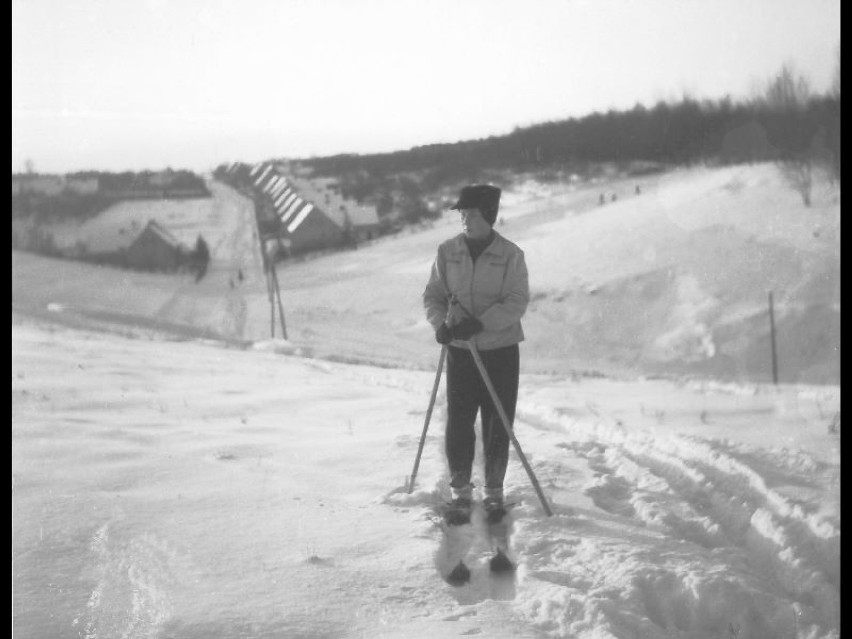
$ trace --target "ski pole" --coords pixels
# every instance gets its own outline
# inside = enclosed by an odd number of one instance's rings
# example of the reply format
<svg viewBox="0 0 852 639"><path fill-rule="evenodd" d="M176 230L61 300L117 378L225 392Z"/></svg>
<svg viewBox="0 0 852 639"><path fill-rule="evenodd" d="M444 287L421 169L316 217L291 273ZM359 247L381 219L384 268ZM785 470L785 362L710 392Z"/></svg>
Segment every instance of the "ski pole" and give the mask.
<svg viewBox="0 0 852 639"><path fill-rule="evenodd" d="M412 494L420 461L426 438L428 428L436 398L444 365L447 349L447 345L442 345L440 356L435 379L429 403L414 465L408 487L408 494Z"/></svg>
<svg viewBox="0 0 852 639"><path fill-rule="evenodd" d="M537 479L522 450L518 441L515 436L509 420L485 367L477 348L472 341L468 341L467 343L474 360L493 402L503 425L541 502L543 508L547 516L552 516L553 513L544 495Z"/></svg>

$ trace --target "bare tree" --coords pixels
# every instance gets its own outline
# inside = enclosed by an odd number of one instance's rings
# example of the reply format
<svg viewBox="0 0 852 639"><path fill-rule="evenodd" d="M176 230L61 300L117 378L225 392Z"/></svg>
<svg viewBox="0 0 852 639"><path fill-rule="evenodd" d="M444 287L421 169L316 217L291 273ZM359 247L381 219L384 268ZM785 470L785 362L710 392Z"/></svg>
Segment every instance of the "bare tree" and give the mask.
<svg viewBox="0 0 852 639"><path fill-rule="evenodd" d="M811 91L810 84L806 78L797 74L794 68L789 64L785 64L774 78L767 85L765 97L765 103L771 109L786 113L795 112L800 112L806 109L811 98Z"/></svg>
<svg viewBox="0 0 852 639"><path fill-rule="evenodd" d="M785 179L800 195L805 206L811 207L814 176L814 163L823 152L825 131L819 131L810 135L805 124L805 116L812 99L810 84L806 78L798 74L791 65L785 64L774 78L769 81L763 97L764 105L769 111L786 116L794 123L801 123L800 126L792 126L793 130L786 131L778 145L781 151L778 163L779 169Z"/></svg>

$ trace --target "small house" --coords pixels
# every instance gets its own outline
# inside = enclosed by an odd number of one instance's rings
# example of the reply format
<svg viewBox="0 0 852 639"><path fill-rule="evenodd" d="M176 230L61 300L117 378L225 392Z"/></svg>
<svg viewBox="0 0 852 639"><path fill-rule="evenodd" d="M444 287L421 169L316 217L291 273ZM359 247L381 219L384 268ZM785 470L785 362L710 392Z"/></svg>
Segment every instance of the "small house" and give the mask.
<svg viewBox="0 0 852 639"><path fill-rule="evenodd" d="M331 219L320 209L309 203L302 203L286 220L281 219L286 232L285 237L290 241L290 249L292 253L300 253L336 247L342 245L345 240L342 228Z"/></svg>
<svg viewBox="0 0 852 639"><path fill-rule="evenodd" d="M154 220L150 220L147 225L125 252L125 258L128 266L142 270L165 271L174 271L185 265L190 252L189 248Z"/></svg>
<svg viewBox="0 0 852 639"><path fill-rule="evenodd" d="M329 178L315 179L293 178L291 180L298 192L321 208L324 215L339 228L344 237L344 243L361 242L376 238L380 235L381 227L377 212L374 207L362 205L353 200L341 197L339 193L333 188L336 184L334 180Z"/></svg>
<svg viewBox="0 0 852 639"><path fill-rule="evenodd" d="M175 181L176 177L175 172L170 169L165 170L153 173L148 177L148 184L155 189L164 189L172 185Z"/></svg>
<svg viewBox="0 0 852 639"><path fill-rule="evenodd" d="M58 175L28 175L13 175L12 180L12 192L13 196L25 194L34 194L46 196L55 196L60 194L65 188L65 181L63 177Z"/></svg>
<svg viewBox="0 0 852 639"><path fill-rule="evenodd" d="M99 189L99 181L97 177L91 176L84 177L72 176L66 176L66 186L68 190L78 195L92 195L98 193Z"/></svg>

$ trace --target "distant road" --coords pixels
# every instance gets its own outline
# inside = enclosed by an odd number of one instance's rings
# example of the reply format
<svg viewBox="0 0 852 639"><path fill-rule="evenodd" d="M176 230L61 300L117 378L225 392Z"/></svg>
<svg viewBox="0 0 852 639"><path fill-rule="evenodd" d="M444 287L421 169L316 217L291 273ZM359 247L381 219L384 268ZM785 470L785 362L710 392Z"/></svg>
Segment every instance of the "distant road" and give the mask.
<svg viewBox="0 0 852 639"><path fill-rule="evenodd" d="M235 273L241 270L246 281L264 280L262 258L260 251L254 214L254 203L230 187L219 182L209 181L208 187L213 195L214 214L221 224L218 234L211 238L213 242L211 248L212 266Z"/></svg>

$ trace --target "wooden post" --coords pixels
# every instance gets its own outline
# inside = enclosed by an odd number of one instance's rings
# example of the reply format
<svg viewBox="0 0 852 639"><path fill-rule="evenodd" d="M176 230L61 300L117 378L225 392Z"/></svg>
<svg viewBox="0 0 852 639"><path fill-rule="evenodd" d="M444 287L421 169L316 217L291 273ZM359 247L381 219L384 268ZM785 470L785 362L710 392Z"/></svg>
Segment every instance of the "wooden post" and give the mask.
<svg viewBox="0 0 852 639"><path fill-rule="evenodd" d="M770 326L771 348L772 366L773 384L778 385L778 378L777 351L774 313L773 293L769 291L769 310Z"/></svg>
<svg viewBox="0 0 852 639"><path fill-rule="evenodd" d="M270 310L271 314L270 321L271 338L275 337L275 300L272 281L270 273L272 266L272 261L267 254L265 237L261 230L260 217L260 204L254 199L255 224L262 263L267 286L267 291L270 304Z"/></svg>
<svg viewBox="0 0 852 639"><path fill-rule="evenodd" d="M271 275L272 268L268 261L267 263L266 276L268 294L270 305L270 317L271 337L275 338L275 315L274 292L273 283Z"/></svg>
<svg viewBox="0 0 852 639"><path fill-rule="evenodd" d="M277 270L273 259L270 268L271 268L272 278L276 296L282 332L282 336L285 340L288 339L287 334L283 306L280 291L280 287L277 276Z"/></svg>
<svg viewBox="0 0 852 639"><path fill-rule="evenodd" d="M270 325L271 337L275 338L275 297L272 278L271 274L272 270L272 262L269 258L266 252L266 247L264 238L260 236L260 248L263 261L264 273L267 286L267 293L270 306Z"/></svg>

